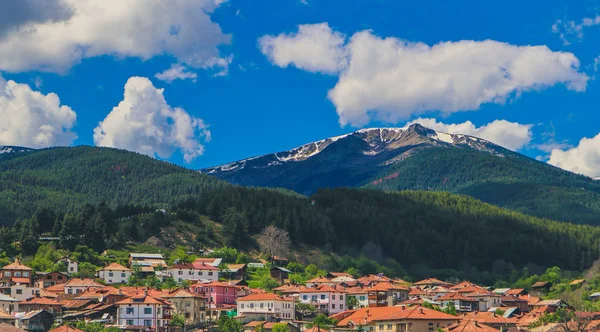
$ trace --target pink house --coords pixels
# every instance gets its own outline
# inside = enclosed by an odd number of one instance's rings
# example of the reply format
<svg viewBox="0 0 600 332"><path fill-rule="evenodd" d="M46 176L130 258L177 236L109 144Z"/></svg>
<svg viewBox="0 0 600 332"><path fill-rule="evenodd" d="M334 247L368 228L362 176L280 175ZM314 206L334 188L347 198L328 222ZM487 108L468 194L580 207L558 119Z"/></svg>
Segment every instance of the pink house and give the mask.
<svg viewBox="0 0 600 332"><path fill-rule="evenodd" d="M215 281L208 283L198 283L191 286L192 291L197 294L204 295L207 299L207 304L217 305L228 304L235 304L237 297L237 290L235 286L227 283Z"/></svg>

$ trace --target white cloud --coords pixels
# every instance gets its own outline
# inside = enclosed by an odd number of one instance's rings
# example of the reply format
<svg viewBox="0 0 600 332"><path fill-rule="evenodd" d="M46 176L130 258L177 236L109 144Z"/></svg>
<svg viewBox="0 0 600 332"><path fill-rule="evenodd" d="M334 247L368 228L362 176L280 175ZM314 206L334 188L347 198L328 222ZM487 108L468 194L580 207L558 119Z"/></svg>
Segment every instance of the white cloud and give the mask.
<svg viewBox="0 0 600 332"><path fill-rule="evenodd" d="M111 55L119 57L137 57L145 60L157 55L166 54L174 56L181 62L197 68L210 68L221 65L218 45L230 43L230 36L223 33L218 25L211 21L210 14L220 2L206 0L188 0L154 1L137 0L125 1L87 0L64 0L63 3L72 11L72 15L62 20L53 20L41 22L29 22L17 29L10 30L0 38L0 70L13 72L37 70L62 73L83 59L103 55Z"/></svg>
<svg viewBox="0 0 600 332"><path fill-rule="evenodd" d="M600 25L600 14L592 18L583 18L580 22L570 21L566 21L558 20L553 24L552 29L554 33L559 35L560 39L563 41L564 45L568 45L572 42L569 41L570 37L572 37L577 40L582 40L584 35L583 33L584 29L593 26Z"/></svg>
<svg viewBox="0 0 600 332"><path fill-rule="evenodd" d="M600 176L600 133L598 135L592 138L582 138L577 146L566 150L558 149L552 150L548 163L558 167L595 178Z"/></svg>
<svg viewBox="0 0 600 332"><path fill-rule="evenodd" d="M172 64L170 68L160 73L158 73L154 76L158 79L166 82L171 83L175 80L179 79L184 80L189 79L196 83L197 74L188 70L186 67L180 64Z"/></svg>
<svg viewBox="0 0 600 332"><path fill-rule="evenodd" d="M53 93L43 94L37 91L32 90L28 84L21 84L11 80L7 81L0 77L0 120L0 145L15 145L36 148L42 148L52 146L62 146L69 145L78 137L71 130L76 120L76 113L68 106L60 104L59 97Z"/></svg>
<svg viewBox="0 0 600 332"><path fill-rule="evenodd" d="M518 150L524 147L531 141L532 135L531 129L532 125L516 123L503 120L496 120L483 126L477 127L470 121L454 124L447 124L440 122L432 118L419 118L409 122L405 126L418 123L428 128L438 131L453 134L463 134L481 138L511 150Z"/></svg>
<svg viewBox="0 0 600 332"><path fill-rule="evenodd" d="M276 36L265 35L258 40L261 52L267 56L271 62L280 67L286 67L290 65L312 72L337 73L344 67L346 60L344 46L345 39L344 35L332 31L327 23L315 24L299 25L297 33L287 34L280 34Z"/></svg>
<svg viewBox="0 0 600 332"><path fill-rule="evenodd" d="M204 154L204 147L203 142L208 142L210 138L210 132L202 119L191 116L184 109L168 105L163 95L163 89L156 89L148 78L142 77L131 77L125 85L124 99L118 104L94 130L94 141L96 145L120 148L162 158L169 158L176 149L181 151L187 163Z"/></svg>
<svg viewBox="0 0 600 332"><path fill-rule="evenodd" d="M274 64L283 67L292 64L305 70L332 73L339 72L339 79L335 87L329 91L328 97L336 107L341 125L363 126L372 118L394 123L411 116L436 111L448 114L455 112L478 109L485 103L502 103L526 91L538 90L562 83L570 90L584 91L589 77L579 71L579 61L572 53L554 52L545 46L517 46L491 40L473 41L444 42L431 46L421 43L413 43L394 38L379 38L370 31L357 32L344 46L342 36L332 31L324 24L299 26L298 34L261 37L259 41L262 50Z"/></svg>

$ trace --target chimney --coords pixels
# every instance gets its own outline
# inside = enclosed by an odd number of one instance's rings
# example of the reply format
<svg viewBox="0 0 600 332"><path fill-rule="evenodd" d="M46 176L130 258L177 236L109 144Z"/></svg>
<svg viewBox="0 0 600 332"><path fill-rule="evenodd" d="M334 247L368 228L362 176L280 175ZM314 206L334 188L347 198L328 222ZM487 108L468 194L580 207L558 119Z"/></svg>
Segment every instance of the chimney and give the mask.
<svg viewBox="0 0 600 332"><path fill-rule="evenodd" d="M474 321L474 325L477 327L479 327L479 325L477 321Z"/></svg>
<svg viewBox="0 0 600 332"><path fill-rule="evenodd" d="M423 308L419 308L421 309L419 310L421 314L424 314L424 312Z"/></svg>

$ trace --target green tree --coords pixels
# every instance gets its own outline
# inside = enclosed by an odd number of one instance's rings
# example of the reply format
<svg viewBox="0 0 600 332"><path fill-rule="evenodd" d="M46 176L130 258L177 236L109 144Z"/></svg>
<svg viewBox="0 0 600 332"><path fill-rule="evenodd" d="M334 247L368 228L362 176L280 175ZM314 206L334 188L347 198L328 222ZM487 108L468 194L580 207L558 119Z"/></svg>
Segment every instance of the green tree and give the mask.
<svg viewBox="0 0 600 332"><path fill-rule="evenodd" d="M260 288L270 291L274 288L278 287L279 285L279 283L273 278L269 275L265 275L260 278Z"/></svg>
<svg viewBox="0 0 600 332"><path fill-rule="evenodd" d="M184 327L185 325L185 316L181 313L174 313L171 320L169 325L171 326L175 326Z"/></svg>
<svg viewBox="0 0 600 332"><path fill-rule="evenodd" d="M456 306L455 305L454 301L450 301L446 306L443 311L444 312L448 314L456 316L457 314Z"/></svg>
<svg viewBox="0 0 600 332"><path fill-rule="evenodd" d="M310 328L316 327L317 331L321 331L321 329L331 330L337 323L338 322L334 319L330 318L326 315L324 314L320 314L316 316L314 320L310 322L307 326Z"/></svg>
<svg viewBox="0 0 600 332"><path fill-rule="evenodd" d="M287 323L277 323L279 324L274 324L272 327L272 332L289 332L289 328Z"/></svg>
<svg viewBox="0 0 600 332"><path fill-rule="evenodd" d="M359 300L355 297L357 296L346 295L346 301L345 299L346 304L346 308L350 310L353 309L358 309L359 304Z"/></svg>
<svg viewBox="0 0 600 332"><path fill-rule="evenodd" d="M217 330L220 332L241 332L242 330L242 323L226 315L221 315L223 316L219 317Z"/></svg>

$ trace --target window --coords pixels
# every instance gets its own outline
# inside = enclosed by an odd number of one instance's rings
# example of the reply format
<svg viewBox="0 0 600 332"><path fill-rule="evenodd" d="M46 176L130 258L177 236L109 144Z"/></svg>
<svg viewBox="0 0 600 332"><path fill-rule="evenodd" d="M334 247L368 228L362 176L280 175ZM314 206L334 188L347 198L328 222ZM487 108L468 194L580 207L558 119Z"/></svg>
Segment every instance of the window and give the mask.
<svg viewBox="0 0 600 332"><path fill-rule="evenodd" d="M392 324L388 324L387 327L388 331L391 331L392 329Z"/></svg>
<svg viewBox="0 0 600 332"><path fill-rule="evenodd" d="M213 272L208 272L208 276L213 276Z"/></svg>
<svg viewBox="0 0 600 332"><path fill-rule="evenodd" d="M134 324L134 320L126 320L126 325L133 326Z"/></svg>
<svg viewBox="0 0 600 332"><path fill-rule="evenodd" d="M241 305L241 309L244 309L245 306L244 303L241 303L240 307Z"/></svg>
<svg viewBox="0 0 600 332"><path fill-rule="evenodd" d="M198 273L199 276L202 276L203 274L202 270L201 272L200 270Z"/></svg>
<svg viewBox="0 0 600 332"><path fill-rule="evenodd" d="M16 289L16 294L23 294L23 290L21 289Z"/></svg>
<svg viewBox="0 0 600 332"><path fill-rule="evenodd" d="M342 304L340 304L340 309L344 310L343 309L344 305Z"/></svg>
<svg viewBox="0 0 600 332"><path fill-rule="evenodd" d="M188 312L185 313L185 318L188 319L190 318L190 313Z"/></svg>
<svg viewBox="0 0 600 332"><path fill-rule="evenodd" d="M52 277L53 276L50 275L46 276L46 279L52 279Z"/></svg>
<svg viewBox="0 0 600 332"><path fill-rule="evenodd" d="M23 276L25 277L29 277L29 272L23 272Z"/></svg>
<svg viewBox="0 0 600 332"><path fill-rule="evenodd" d="M335 300L335 295L332 295L331 299L332 297L332 300Z"/></svg>
<svg viewBox="0 0 600 332"><path fill-rule="evenodd" d="M126 273L121 273L121 277L124 278L126 277Z"/></svg>
<svg viewBox="0 0 600 332"><path fill-rule="evenodd" d="M332 304L332 309L335 309L335 304Z"/></svg>
<svg viewBox="0 0 600 332"><path fill-rule="evenodd" d="M74 267L70 267L69 269L71 273L72 272L74 271Z"/></svg>
<svg viewBox="0 0 600 332"><path fill-rule="evenodd" d="M178 273L178 275L183 275L183 271L181 270L179 270Z"/></svg>
<svg viewBox="0 0 600 332"><path fill-rule="evenodd" d="M112 272L110 272L108 273L109 277L113 277L114 275L114 273Z"/></svg>
<svg viewBox="0 0 600 332"><path fill-rule="evenodd" d="M61 275L57 276L58 281L59 280L62 280L64 278L62 277L64 276Z"/></svg>
<svg viewBox="0 0 600 332"><path fill-rule="evenodd" d="M5 278L6 277L10 277L11 276L11 272L7 271L5 272L4 273Z"/></svg>
<svg viewBox="0 0 600 332"><path fill-rule="evenodd" d="M379 329L381 332L384 328L384 324L379 324Z"/></svg>
<svg viewBox="0 0 600 332"><path fill-rule="evenodd" d="M343 300L344 299L342 294L341 296L340 294L340 298L338 299Z"/></svg>
<svg viewBox="0 0 600 332"><path fill-rule="evenodd" d="M152 314L152 308L144 308L144 314Z"/></svg>
<svg viewBox="0 0 600 332"><path fill-rule="evenodd" d="M254 308L254 303L250 303L249 307L252 309Z"/></svg>
<svg viewBox="0 0 600 332"><path fill-rule="evenodd" d="M228 293L228 288L225 288L225 293Z"/></svg>
<svg viewBox="0 0 600 332"><path fill-rule="evenodd" d="M261 301L260 306L261 310L264 306L264 305Z"/></svg>
<svg viewBox="0 0 600 332"><path fill-rule="evenodd" d="M311 300L313 301L316 301L317 300L317 296L316 295L312 295L314 296L311 296Z"/></svg>
<svg viewBox="0 0 600 332"><path fill-rule="evenodd" d="M364 296L360 296L360 301L365 301L366 299L366 297Z"/></svg>
<svg viewBox="0 0 600 332"><path fill-rule="evenodd" d="M67 293L68 291L68 294L72 294L72 292L73 294L72 289L68 289Z"/></svg>
<svg viewBox="0 0 600 332"><path fill-rule="evenodd" d="M108 283L112 283L112 280L110 279L109 278Z"/></svg>
<svg viewBox="0 0 600 332"><path fill-rule="evenodd" d="M150 327L151 325L152 327L152 321L150 320L144 320L144 326Z"/></svg>
<svg viewBox="0 0 600 332"><path fill-rule="evenodd" d="M303 300L307 300L308 298L308 296L307 295L303 295Z"/></svg>
<svg viewBox="0 0 600 332"><path fill-rule="evenodd" d="M193 274L194 274L192 270L190 270L189 272L188 270L188 275L193 276Z"/></svg>
<svg viewBox="0 0 600 332"><path fill-rule="evenodd" d="M211 287L210 290L211 294L212 293L214 292L214 288Z"/></svg>
<svg viewBox="0 0 600 332"><path fill-rule="evenodd" d="M326 299L326 297L323 293L320 297L322 300Z"/></svg>
<svg viewBox="0 0 600 332"><path fill-rule="evenodd" d="M225 299L226 304L227 303L229 303L229 301L227 297Z"/></svg>
<svg viewBox="0 0 600 332"><path fill-rule="evenodd" d="M20 277L21 276L21 272L14 272L14 276L16 277Z"/></svg>
<svg viewBox="0 0 600 332"><path fill-rule="evenodd" d="M127 307L126 310L126 314L130 315L133 314L134 314L134 308L132 307Z"/></svg>

